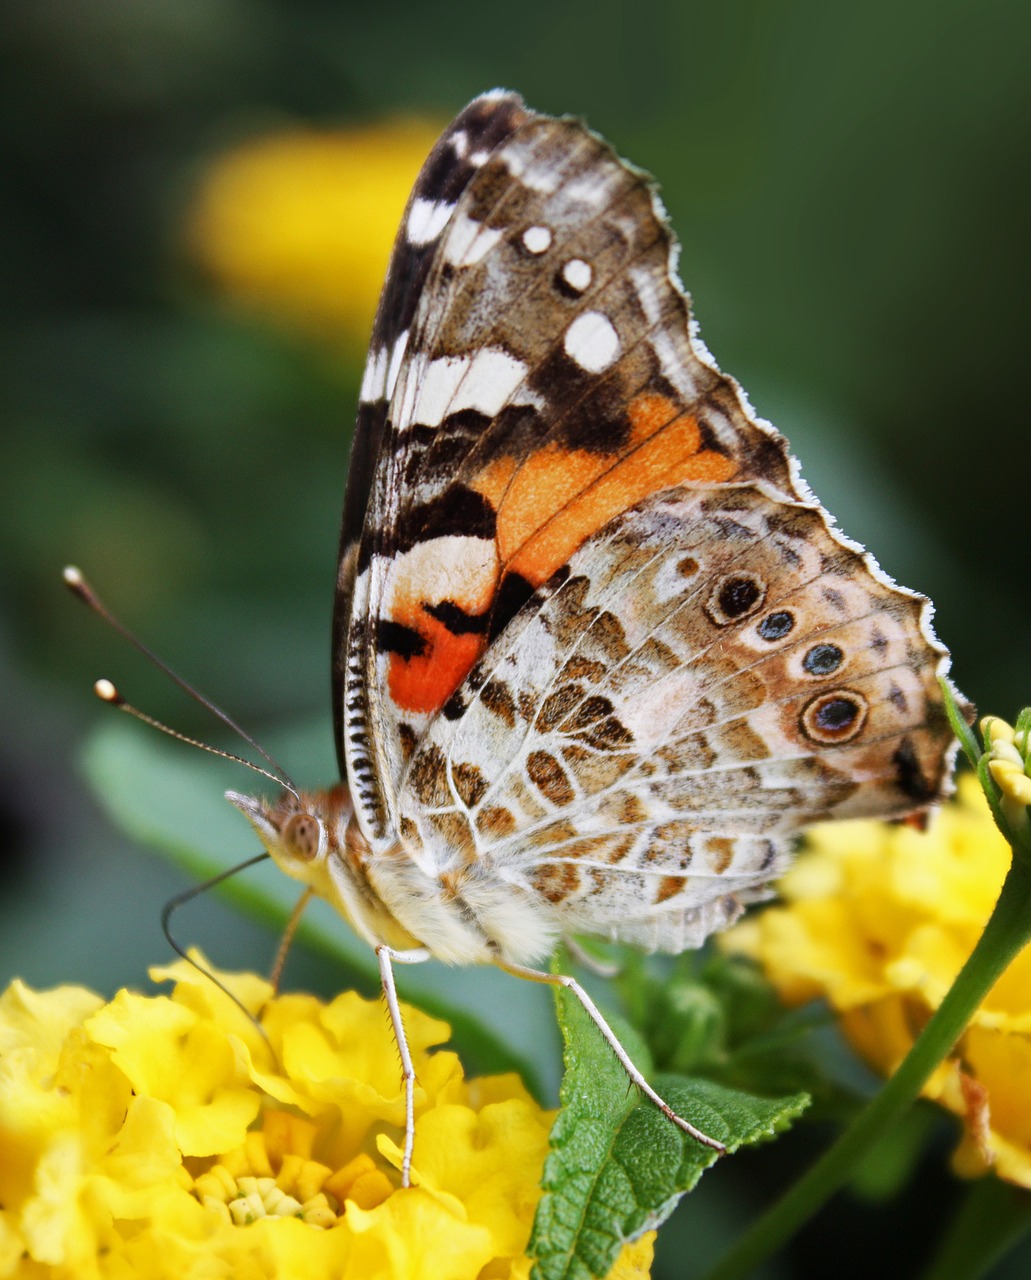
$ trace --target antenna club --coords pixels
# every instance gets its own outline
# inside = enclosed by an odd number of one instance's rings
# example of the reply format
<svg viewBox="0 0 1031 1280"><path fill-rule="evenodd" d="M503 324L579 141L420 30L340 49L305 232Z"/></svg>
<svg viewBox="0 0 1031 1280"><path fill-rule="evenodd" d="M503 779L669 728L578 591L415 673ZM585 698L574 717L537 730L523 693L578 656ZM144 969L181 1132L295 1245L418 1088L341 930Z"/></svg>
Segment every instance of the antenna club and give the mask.
<svg viewBox="0 0 1031 1280"><path fill-rule="evenodd" d="M94 593L80 570L75 565L69 565L62 570L62 577L65 584L74 595L88 605L102 612Z"/></svg>
<svg viewBox="0 0 1031 1280"><path fill-rule="evenodd" d="M77 567L68 565L63 572L63 580L72 592L155 666L169 677L181 689L241 737L265 759L275 772L271 773L232 753L222 751L174 730L142 712L124 700L110 680L100 680L94 684L94 691L98 697L176 739L249 767L297 795L296 791L285 772L259 744L229 716L180 677L111 613L93 591Z"/></svg>
<svg viewBox="0 0 1031 1280"><path fill-rule="evenodd" d="M93 688L96 695L102 700L117 706L122 705L124 701L116 688L112 682L106 679L98 679L94 684Z"/></svg>

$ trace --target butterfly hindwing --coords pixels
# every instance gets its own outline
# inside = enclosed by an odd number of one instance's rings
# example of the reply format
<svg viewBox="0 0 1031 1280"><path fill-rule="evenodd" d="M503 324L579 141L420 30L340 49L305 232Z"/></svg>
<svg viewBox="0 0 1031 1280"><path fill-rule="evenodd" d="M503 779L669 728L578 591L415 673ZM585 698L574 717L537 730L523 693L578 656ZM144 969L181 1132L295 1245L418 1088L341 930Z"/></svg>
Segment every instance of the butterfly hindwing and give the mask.
<svg viewBox="0 0 1031 1280"><path fill-rule="evenodd" d="M924 806L942 788L949 731L935 677L944 653L925 631L926 602L889 584L863 553L841 543L817 506L776 501L761 488L675 489L650 496L584 544L490 649L460 690L461 715L437 719L409 763L400 792L401 809L433 861L458 876L488 873L546 901L565 932L597 933L679 952L724 924L784 866L791 839L803 823L833 817L904 814Z"/></svg>

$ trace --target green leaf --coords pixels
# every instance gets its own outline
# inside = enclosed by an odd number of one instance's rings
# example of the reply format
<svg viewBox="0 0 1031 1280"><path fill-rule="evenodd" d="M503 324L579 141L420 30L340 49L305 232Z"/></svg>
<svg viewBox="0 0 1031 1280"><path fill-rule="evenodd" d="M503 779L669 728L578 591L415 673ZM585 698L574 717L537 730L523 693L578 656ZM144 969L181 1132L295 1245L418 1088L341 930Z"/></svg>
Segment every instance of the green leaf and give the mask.
<svg viewBox="0 0 1031 1280"><path fill-rule="evenodd" d="M623 954L616 986L633 1021L643 1034L659 1071L702 1077L746 1093L784 1095L802 1092L809 1094L822 1119L850 1117L862 1100L850 1072L851 1056L829 1052L828 1034L833 1035L834 1016L823 1005L813 1002L801 1009L786 1008L755 962L742 956L700 952L686 952L657 970L647 957Z"/></svg>
<svg viewBox="0 0 1031 1280"><path fill-rule="evenodd" d="M651 1104L640 1100L621 1066L574 995L562 988L555 995L565 1043L566 1071L562 1087L562 1108L552 1131L542 1184L544 1191L535 1219L528 1252L535 1258L534 1280L584 1280L606 1276L624 1244L662 1223L718 1156L673 1125ZM809 1101L804 1093L771 1100L735 1091L709 1081L664 1074L652 1082L675 1111L726 1145L728 1154L742 1146L773 1137L801 1112ZM620 1039L634 1039L619 1028ZM638 1049L631 1054L643 1066Z"/></svg>

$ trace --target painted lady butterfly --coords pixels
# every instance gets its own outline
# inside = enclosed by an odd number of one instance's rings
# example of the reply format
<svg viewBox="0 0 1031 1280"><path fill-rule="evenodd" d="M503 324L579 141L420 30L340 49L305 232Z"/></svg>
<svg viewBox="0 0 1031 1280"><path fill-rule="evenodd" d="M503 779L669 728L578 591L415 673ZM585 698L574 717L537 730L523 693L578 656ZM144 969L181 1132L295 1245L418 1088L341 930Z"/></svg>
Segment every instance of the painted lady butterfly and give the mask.
<svg viewBox="0 0 1031 1280"><path fill-rule="evenodd" d="M281 868L325 897L377 951L406 1072L407 1138L402 1177L408 1183L413 1141L413 1075L394 994L391 960L497 964L521 976L572 987L640 1087L682 1127L710 1144L651 1091L576 982L535 970L563 935L588 934L675 953L730 923L786 866L793 838L808 822L829 818L919 812L942 795L954 751L937 680L948 658L929 630L930 603L892 584L859 547L840 536L803 482L781 436L753 416L737 384L719 372L692 330L687 301L675 276L676 247L649 181L576 120L537 116L508 92L479 97L443 133L416 181L393 252L364 376L344 514L333 636L336 738L343 783L328 791L263 800L230 793Z"/></svg>

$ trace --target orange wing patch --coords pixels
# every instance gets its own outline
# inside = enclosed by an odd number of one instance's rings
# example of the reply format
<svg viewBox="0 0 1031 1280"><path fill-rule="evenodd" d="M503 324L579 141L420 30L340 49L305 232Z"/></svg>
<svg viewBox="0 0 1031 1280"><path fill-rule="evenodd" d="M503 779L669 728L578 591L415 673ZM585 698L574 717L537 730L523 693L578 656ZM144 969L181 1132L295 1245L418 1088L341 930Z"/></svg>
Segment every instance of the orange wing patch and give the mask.
<svg viewBox="0 0 1031 1280"><path fill-rule="evenodd" d="M421 653L409 657L392 653L389 668L388 683L391 697L398 706L409 712L429 714L439 710L464 679L486 647L485 639L479 635L455 635L445 624L434 619L412 615L412 622L418 621L418 632L426 647Z"/></svg>
<svg viewBox="0 0 1031 1280"><path fill-rule="evenodd" d="M632 434L618 457L550 445L528 458L516 474L498 512L498 551L503 571L518 573L535 587L546 581L588 537L651 493L683 483L716 484L730 480L738 468L732 458L704 447L698 420L664 396L648 392L635 398L627 408Z"/></svg>
<svg viewBox="0 0 1031 1280"><path fill-rule="evenodd" d="M486 620L505 573L518 574L533 587L541 586L589 538L615 517L656 491L686 483L713 485L729 481L739 469L734 459L704 446L698 419L664 395L643 392L626 408L632 432L616 454L548 444L520 462L508 455L490 461L471 484L497 511L496 552L484 558L482 550L467 560L465 545L483 541L456 537L428 542L406 554L413 561L396 570L387 617L419 638L412 652L391 654L388 679L391 698L404 711L429 714L440 710L487 648ZM453 602L462 612L459 618L450 618L442 602Z"/></svg>
<svg viewBox="0 0 1031 1280"><path fill-rule="evenodd" d="M393 701L405 711L429 714L439 709L463 680L485 648L485 629L478 626L476 618L486 619L500 576L495 549L489 542L479 538L451 536L417 544L391 566L387 618L409 638L405 652L392 652L388 668L388 686Z"/></svg>

